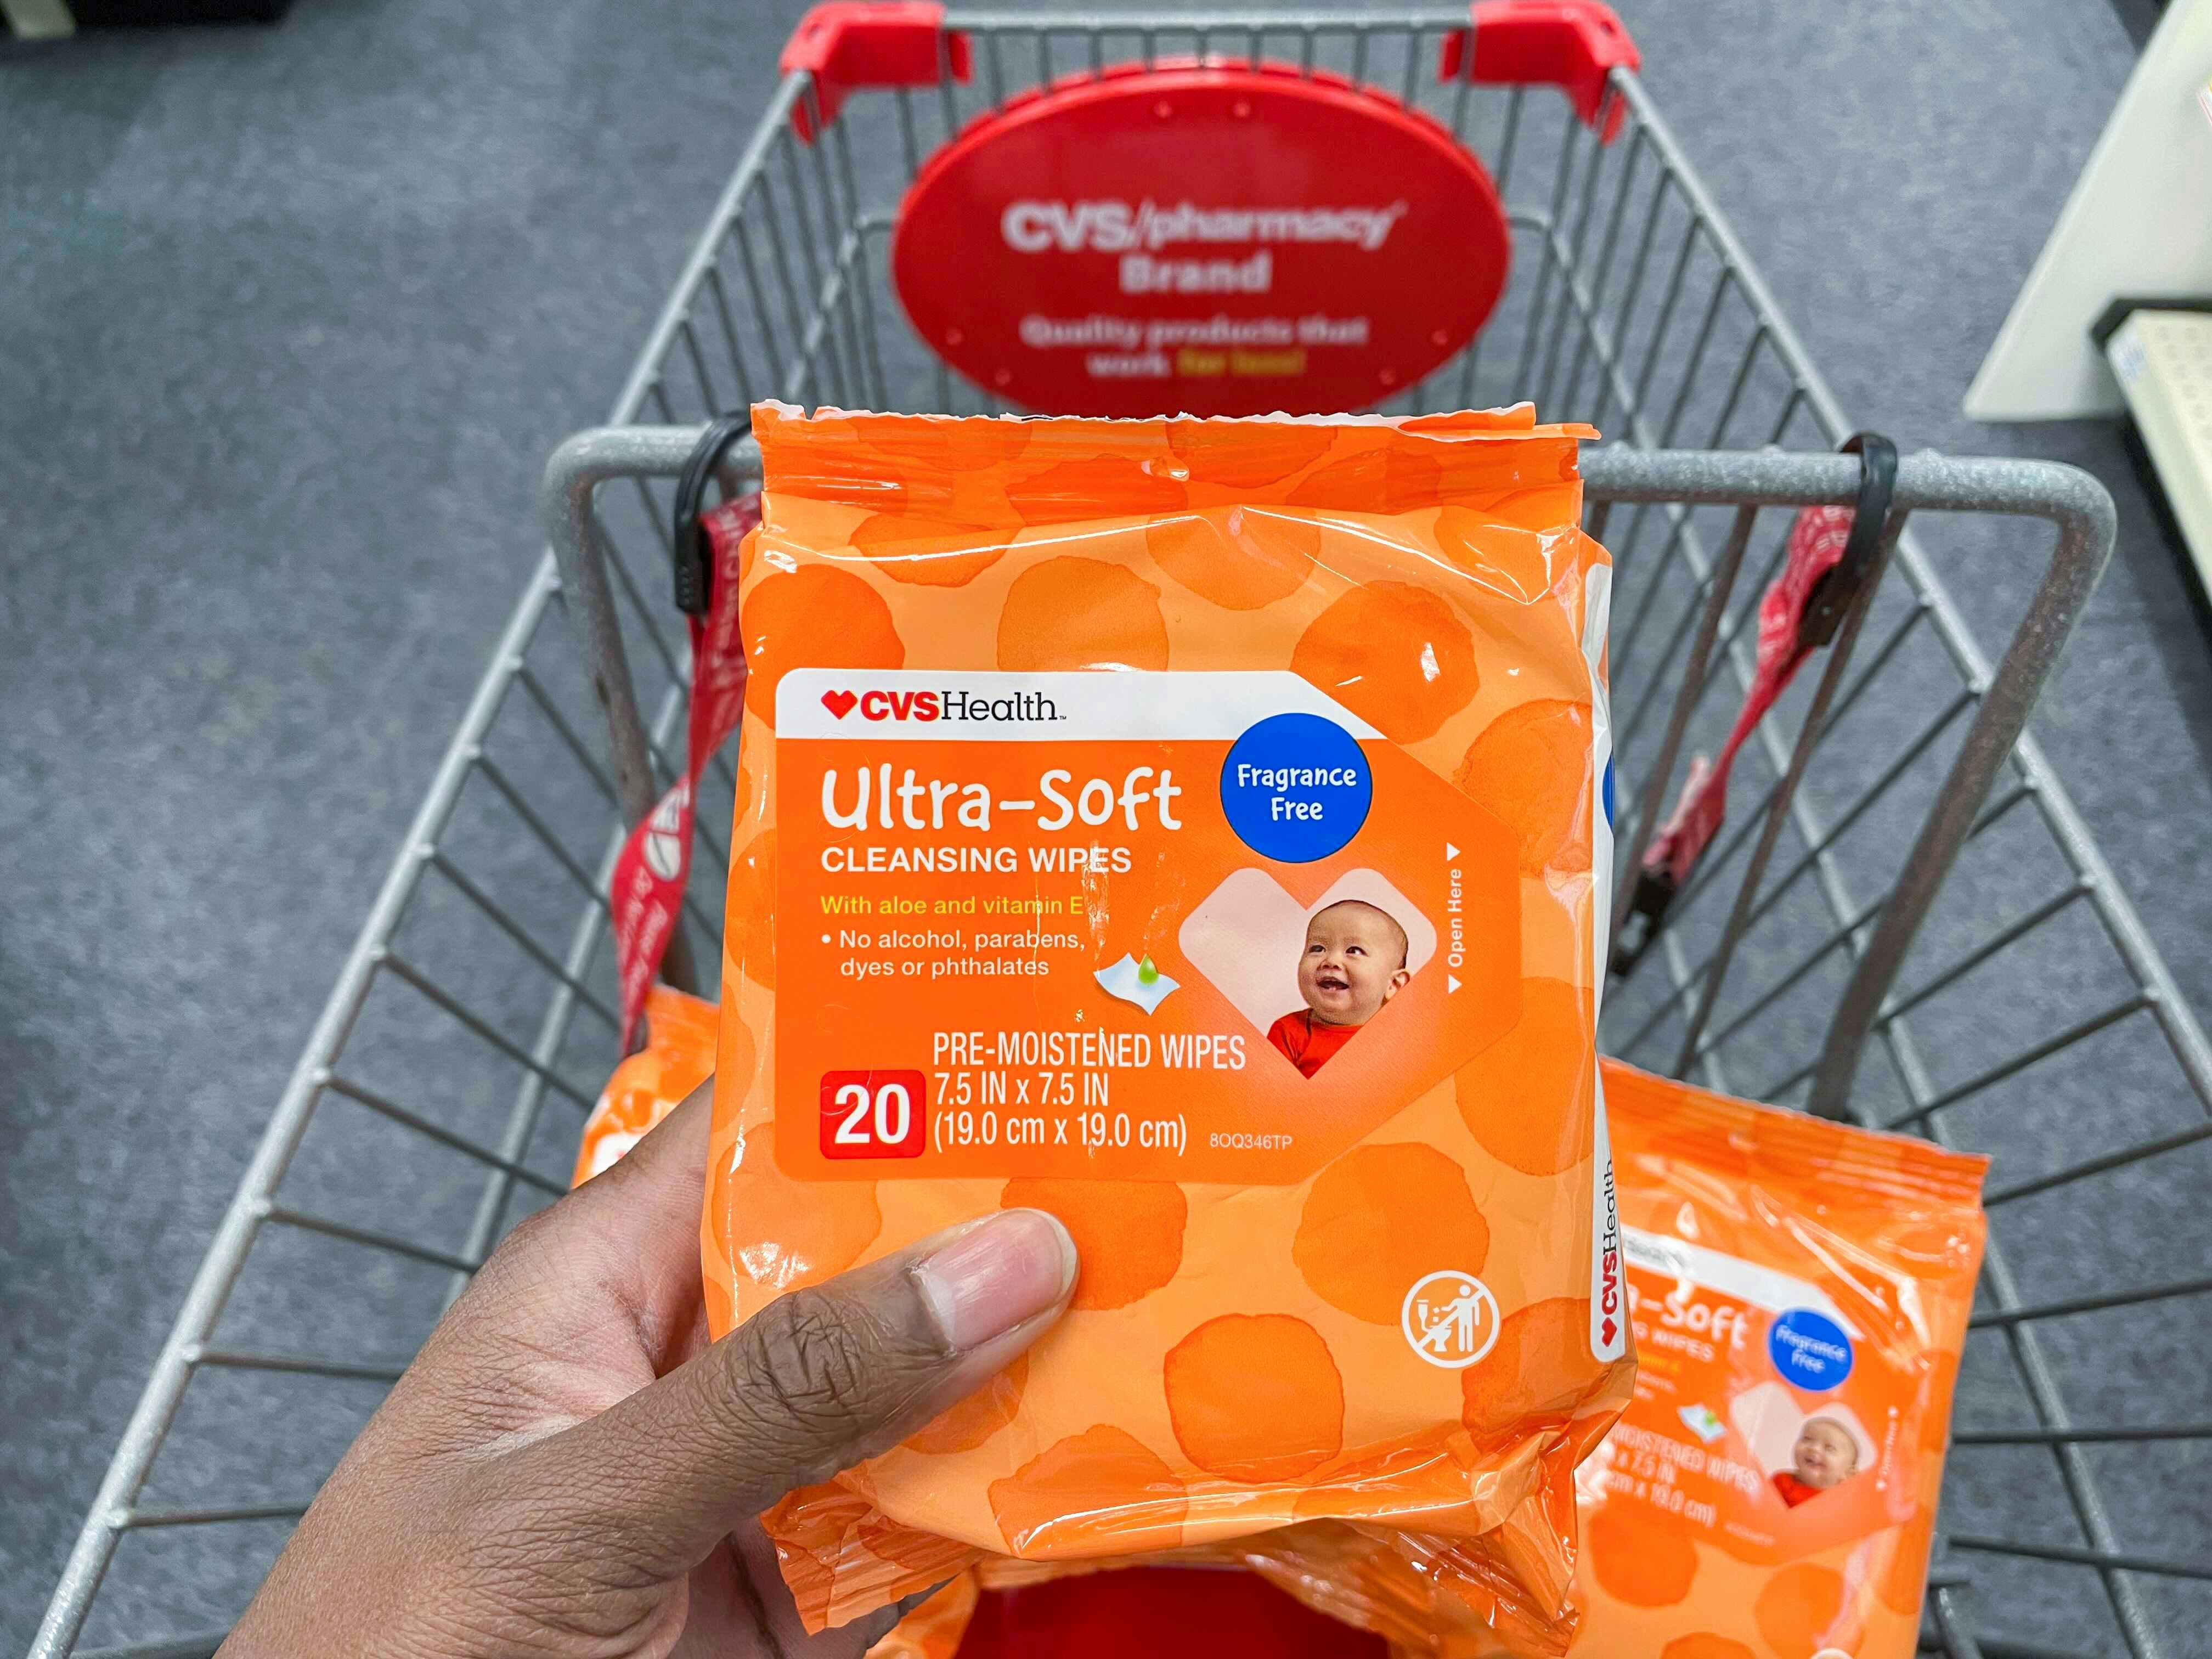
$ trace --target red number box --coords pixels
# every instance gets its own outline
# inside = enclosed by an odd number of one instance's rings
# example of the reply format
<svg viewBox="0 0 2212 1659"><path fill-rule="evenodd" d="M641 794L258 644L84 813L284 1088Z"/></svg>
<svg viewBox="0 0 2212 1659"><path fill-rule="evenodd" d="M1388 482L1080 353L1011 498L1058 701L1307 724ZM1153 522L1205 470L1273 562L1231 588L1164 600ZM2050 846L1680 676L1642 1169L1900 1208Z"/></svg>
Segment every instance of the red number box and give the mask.
<svg viewBox="0 0 2212 1659"><path fill-rule="evenodd" d="M915 1070L843 1070L823 1073L820 1084L820 1151L830 1160L920 1157L927 1146L927 1088L924 1073Z"/></svg>

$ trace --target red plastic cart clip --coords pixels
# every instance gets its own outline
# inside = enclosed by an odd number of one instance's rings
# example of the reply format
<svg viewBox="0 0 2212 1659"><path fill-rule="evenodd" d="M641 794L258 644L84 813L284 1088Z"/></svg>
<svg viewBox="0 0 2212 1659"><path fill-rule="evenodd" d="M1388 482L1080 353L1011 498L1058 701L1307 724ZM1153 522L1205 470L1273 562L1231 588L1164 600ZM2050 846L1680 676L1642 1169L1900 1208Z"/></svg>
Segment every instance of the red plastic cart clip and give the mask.
<svg viewBox="0 0 2212 1659"><path fill-rule="evenodd" d="M677 933L691 866L696 787L706 765L734 731L743 713L748 672L740 626L738 591L743 543L761 516L758 493L702 511L702 495L731 447L750 431L747 416L720 416L705 428L679 477L673 510L675 601L688 620L692 659L685 769L644 820L633 828L617 860L608 893L620 993L620 1039L623 1053L631 1052L650 988Z"/></svg>
<svg viewBox="0 0 2212 1659"><path fill-rule="evenodd" d="M813 99L802 99L791 112L794 131L810 144L815 137L815 112L824 127L836 118L846 96L853 91L940 84L945 69L960 82L969 79L971 58L968 37L944 28L945 7L930 0L830 0L810 9L787 41L779 61L783 74L805 70L813 76Z"/></svg>
<svg viewBox="0 0 2212 1659"><path fill-rule="evenodd" d="M1647 842L1608 970L1622 976L1630 972L1665 927L1666 917L1723 823L1732 764L1741 746L1813 653L1831 645L1845 616L1873 575L1895 487L1897 448L1887 436L1863 431L1847 439L1841 448L1861 458L1862 482L1855 507L1810 507L1798 513L1785 545L1784 568L1761 597L1757 611L1755 671L1741 710L1717 759L1693 757L1674 811ZM1640 935L1632 939L1626 924L1638 916L1644 921Z"/></svg>
<svg viewBox="0 0 2212 1659"><path fill-rule="evenodd" d="M1444 37L1438 79L1449 82L1462 76L1470 38L1474 41L1471 81L1480 84L1557 86L1565 93L1582 120L1609 143L1617 137L1626 109L1622 100L1607 97L1610 74L1614 68L1640 69L1640 54L1614 11L1596 0L1477 0L1471 9L1472 29L1455 30Z"/></svg>

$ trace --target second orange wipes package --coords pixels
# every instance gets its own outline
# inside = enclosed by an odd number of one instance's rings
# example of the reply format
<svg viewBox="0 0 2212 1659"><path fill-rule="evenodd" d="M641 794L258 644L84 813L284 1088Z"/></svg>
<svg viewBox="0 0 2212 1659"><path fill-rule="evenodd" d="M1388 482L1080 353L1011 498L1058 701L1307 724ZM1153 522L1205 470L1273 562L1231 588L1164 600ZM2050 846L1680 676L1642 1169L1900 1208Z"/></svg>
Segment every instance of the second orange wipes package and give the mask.
<svg viewBox="0 0 2212 1659"><path fill-rule="evenodd" d="M1560 1617L1575 1551L1571 1474L1627 1401L1633 1376L1595 1038L1611 859L1604 646L1610 561L1580 528L1579 427L1538 426L1528 408L1413 419L1006 420L817 413L756 409L765 487L740 577L748 686L723 962L718 1085L702 1241L711 1326L719 1336L776 1297L996 1207L1040 1206L1067 1224L1083 1257L1071 1312L1022 1362L897 1449L781 1504L766 1520L806 1625L837 1625L979 1562L1079 1562L1253 1540L1313 1524L1468 1540L1537 1620Z"/></svg>

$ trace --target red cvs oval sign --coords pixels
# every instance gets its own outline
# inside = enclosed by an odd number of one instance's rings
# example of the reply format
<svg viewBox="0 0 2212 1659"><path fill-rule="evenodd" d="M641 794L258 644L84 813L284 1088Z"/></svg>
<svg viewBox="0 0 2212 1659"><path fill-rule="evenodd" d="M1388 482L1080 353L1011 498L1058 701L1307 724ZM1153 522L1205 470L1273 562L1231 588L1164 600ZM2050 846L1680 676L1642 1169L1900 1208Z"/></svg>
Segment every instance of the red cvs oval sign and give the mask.
<svg viewBox="0 0 2212 1659"><path fill-rule="evenodd" d="M1493 185L1481 164L1433 122L1385 97L1293 70L1207 64L1087 77L1016 101L974 124L927 161L907 195L892 244L892 278L921 338L988 394L1040 411L1116 416L1337 412L1366 408L1415 383L1469 343L1504 289L1510 234Z"/></svg>

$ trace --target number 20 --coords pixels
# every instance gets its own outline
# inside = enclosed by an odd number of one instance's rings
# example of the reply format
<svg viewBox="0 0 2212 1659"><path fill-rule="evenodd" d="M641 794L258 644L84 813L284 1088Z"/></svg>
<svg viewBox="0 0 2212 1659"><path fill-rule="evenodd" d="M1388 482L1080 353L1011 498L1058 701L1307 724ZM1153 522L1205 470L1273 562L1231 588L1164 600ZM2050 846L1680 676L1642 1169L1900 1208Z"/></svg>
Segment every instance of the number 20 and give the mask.
<svg viewBox="0 0 2212 1659"><path fill-rule="evenodd" d="M912 1107L908 1091L903 1084L893 1082L882 1085L872 1094L865 1085L855 1082L838 1086L834 1097L837 1108L851 1108L834 1134L835 1143L841 1146L898 1145L905 1140L912 1123ZM872 1138L866 1121L872 1106Z"/></svg>

